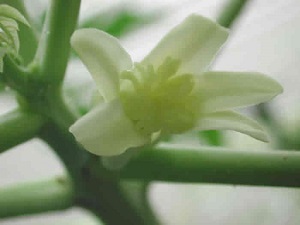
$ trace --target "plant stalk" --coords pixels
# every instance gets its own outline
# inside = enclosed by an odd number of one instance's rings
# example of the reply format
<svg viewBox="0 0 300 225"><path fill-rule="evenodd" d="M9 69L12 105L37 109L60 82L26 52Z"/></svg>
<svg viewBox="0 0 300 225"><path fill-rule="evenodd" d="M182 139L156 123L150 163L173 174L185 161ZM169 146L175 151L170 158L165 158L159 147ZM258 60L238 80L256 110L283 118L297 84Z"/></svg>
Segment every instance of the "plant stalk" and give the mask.
<svg viewBox="0 0 300 225"><path fill-rule="evenodd" d="M12 217L38 213L56 210L60 210L68 208L72 206L74 198L72 187L69 181L65 178L58 177L49 180L25 183L14 186L10 186L0 189L0 218Z"/></svg>
<svg viewBox="0 0 300 225"><path fill-rule="evenodd" d="M39 131L43 125L44 121L43 117L39 115L32 112L25 111L18 108L1 116L0 119L0 153L26 141L36 136Z"/></svg>
<svg viewBox="0 0 300 225"><path fill-rule="evenodd" d="M197 149L194 147L180 147L172 145L167 145L153 149L144 150L137 157L132 159L130 163L120 172L119 176L124 179L134 180L174 182L189 183L206 183L223 184L244 185L267 186L290 187L300 187L300 152L284 151L231 151L233 150L207 148L203 147Z"/></svg>
<svg viewBox="0 0 300 225"><path fill-rule="evenodd" d="M50 4L49 10L47 14L46 22L44 26L42 36L39 45L35 60L40 67L40 75L45 82L46 80L48 84L60 85L62 83L65 73L68 61L70 49L70 38L76 26L79 13L80 4L81 0L52 0Z"/></svg>
<svg viewBox="0 0 300 225"><path fill-rule="evenodd" d="M229 0L226 4L224 8L218 18L217 17L217 22L221 25L227 28L230 28L233 24L242 11L245 7L248 0Z"/></svg>

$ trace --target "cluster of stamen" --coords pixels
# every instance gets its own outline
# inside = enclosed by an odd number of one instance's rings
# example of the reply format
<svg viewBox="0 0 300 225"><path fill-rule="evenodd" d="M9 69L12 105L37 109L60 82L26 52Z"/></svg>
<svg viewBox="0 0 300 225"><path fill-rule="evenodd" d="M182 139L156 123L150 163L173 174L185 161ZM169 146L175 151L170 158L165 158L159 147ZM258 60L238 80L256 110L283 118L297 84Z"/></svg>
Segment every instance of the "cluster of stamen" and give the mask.
<svg viewBox="0 0 300 225"><path fill-rule="evenodd" d="M199 115L199 100L195 92L195 87L196 83L194 75L190 74L177 74L180 63L178 60L168 58L156 69L151 65L135 64L134 70L124 71L121 75L121 87L120 96L126 114L133 122L137 130L144 135L150 135L155 132L159 131L164 134L181 133L192 128L195 124Z"/></svg>

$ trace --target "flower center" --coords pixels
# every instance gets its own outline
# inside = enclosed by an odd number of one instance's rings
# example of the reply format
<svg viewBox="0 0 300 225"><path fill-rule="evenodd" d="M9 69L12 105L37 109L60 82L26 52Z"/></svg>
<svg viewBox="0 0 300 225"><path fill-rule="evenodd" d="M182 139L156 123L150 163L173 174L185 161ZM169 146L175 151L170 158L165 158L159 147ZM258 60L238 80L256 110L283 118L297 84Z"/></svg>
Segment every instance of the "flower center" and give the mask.
<svg viewBox="0 0 300 225"><path fill-rule="evenodd" d="M155 132L159 131L165 134L180 133L188 130L194 127L200 112L199 99L195 92L196 80L193 74L177 74L180 63L178 60L168 58L156 69L151 65L135 64L134 70L124 71L121 75L121 87L120 96L125 112L135 125L138 131L145 135L150 135Z"/></svg>

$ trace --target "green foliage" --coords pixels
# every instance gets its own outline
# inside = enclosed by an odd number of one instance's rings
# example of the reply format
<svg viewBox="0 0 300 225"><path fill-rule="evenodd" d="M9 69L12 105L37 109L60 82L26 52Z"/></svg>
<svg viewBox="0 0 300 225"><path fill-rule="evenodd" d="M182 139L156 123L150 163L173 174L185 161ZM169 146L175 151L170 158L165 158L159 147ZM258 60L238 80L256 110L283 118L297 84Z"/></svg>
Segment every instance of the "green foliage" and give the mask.
<svg viewBox="0 0 300 225"><path fill-rule="evenodd" d="M104 31L116 37L119 37L129 32L140 28L146 24L153 22L157 17L155 14L145 15L140 14L135 11L131 10L121 7L118 8L114 8L107 11L96 14L86 19L79 24L79 28L96 28Z"/></svg>
<svg viewBox="0 0 300 225"><path fill-rule="evenodd" d="M202 139L210 145L215 146L222 146L223 142L223 136L221 131L213 130L209 130L207 131L202 131L198 134L200 139L202 140Z"/></svg>

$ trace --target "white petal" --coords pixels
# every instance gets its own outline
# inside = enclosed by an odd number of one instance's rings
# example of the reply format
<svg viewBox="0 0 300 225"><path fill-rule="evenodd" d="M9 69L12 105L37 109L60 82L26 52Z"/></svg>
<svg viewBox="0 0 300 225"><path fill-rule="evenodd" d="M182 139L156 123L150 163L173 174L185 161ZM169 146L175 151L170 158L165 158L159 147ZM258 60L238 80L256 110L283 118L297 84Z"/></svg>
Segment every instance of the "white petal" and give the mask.
<svg viewBox="0 0 300 225"><path fill-rule="evenodd" d="M100 92L103 96L106 101L109 101L113 99L118 96L119 90L119 73L125 70L131 69L132 65L131 59L127 52L122 48L117 39L97 29L88 28L86 29L82 29L75 31L71 38L71 44L74 49L77 53L92 75L95 81Z"/></svg>
<svg viewBox="0 0 300 225"><path fill-rule="evenodd" d="M278 82L267 76L259 73L251 72L206 72L201 74L199 78L199 91L202 98L204 102L203 109L206 112L220 111L235 107L240 107L257 104L263 102L267 101L279 94L282 93L283 89L281 85Z"/></svg>
<svg viewBox="0 0 300 225"><path fill-rule="evenodd" d="M256 139L266 142L268 142L268 138L262 127L255 121L236 112L228 110L229 111L223 111L207 114L202 117L198 123L197 127L194 129L199 130L232 130L246 134Z"/></svg>
<svg viewBox="0 0 300 225"><path fill-rule="evenodd" d="M106 103L101 104L97 107L81 118L73 124L70 128L70 132L73 133L77 141L83 145L85 149L94 154L102 156L110 156L117 155L123 153L127 149L131 147L135 147L143 145L148 141L145 137L136 132L132 123L125 114L120 103L119 99L115 99L114 101Z"/></svg>
<svg viewBox="0 0 300 225"><path fill-rule="evenodd" d="M181 66L178 72L184 73L199 74L207 68L219 49L226 40L228 36L228 31L216 23L204 17L195 14L188 17L180 24L171 30L159 43L144 60L143 63L147 64L151 64L157 67L168 57L181 60Z"/></svg>

